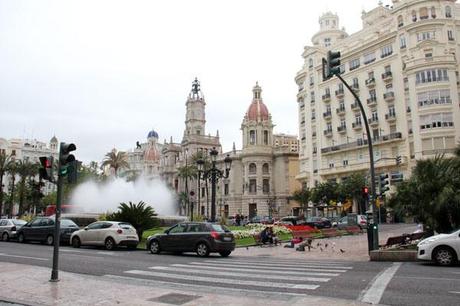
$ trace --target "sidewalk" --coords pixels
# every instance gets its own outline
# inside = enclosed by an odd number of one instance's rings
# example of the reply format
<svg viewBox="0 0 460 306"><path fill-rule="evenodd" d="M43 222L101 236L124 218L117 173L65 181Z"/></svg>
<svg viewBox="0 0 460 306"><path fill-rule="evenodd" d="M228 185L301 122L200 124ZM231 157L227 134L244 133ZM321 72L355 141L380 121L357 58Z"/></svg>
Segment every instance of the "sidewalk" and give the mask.
<svg viewBox="0 0 460 306"><path fill-rule="evenodd" d="M260 256L281 257L285 259L323 260L326 258L330 260L359 261L369 261L368 249L367 232L357 235L351 235L339 237L318 239L314 239L312 244L314 248L309 251L300 252L295 250L295 248L284 248L285 242L280 246L259 246L238 248L231 254L235 256ZM398 236L404 233L412 233L416 228L416 224L385 224L380 227L386 231L379 233L379 244L385 244L388 238L394 236Z"/></svg>
<svg viewBox="0 0 460 306"><path fill-rule="evenodd" d="M180 289L167 289L166 285L157 286L153 283L124 279L120 279L60 272L60 281L56 283L49 282L51 269L47 268L1 262L2 275L0 282L0 305L44 305L140 305L220 305L231 306L235 305L270 306L291 305L295 306L322 305L338 306L347 305L369 305L356 301L312 296L284 297L273 295L263 297L247 296L243 293L237 292L229 293L224 289L220 292L210 293L198 291L194 289L187 291Z"/></svg>

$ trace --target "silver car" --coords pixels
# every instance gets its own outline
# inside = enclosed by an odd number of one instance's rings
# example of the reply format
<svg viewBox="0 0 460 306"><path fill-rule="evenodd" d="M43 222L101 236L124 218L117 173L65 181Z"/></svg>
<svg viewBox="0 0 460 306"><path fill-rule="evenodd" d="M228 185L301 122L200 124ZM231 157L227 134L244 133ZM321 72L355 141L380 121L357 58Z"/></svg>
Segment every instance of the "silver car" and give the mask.
<svg viewBox="0 0 460 306"><path fill-rule="evenodd" d="M15 219L0 219L0 234L1 240L6 241L10 240L11 239L17 238L17 231L20 227L24 226L27 222L23 220Z"/></svg>

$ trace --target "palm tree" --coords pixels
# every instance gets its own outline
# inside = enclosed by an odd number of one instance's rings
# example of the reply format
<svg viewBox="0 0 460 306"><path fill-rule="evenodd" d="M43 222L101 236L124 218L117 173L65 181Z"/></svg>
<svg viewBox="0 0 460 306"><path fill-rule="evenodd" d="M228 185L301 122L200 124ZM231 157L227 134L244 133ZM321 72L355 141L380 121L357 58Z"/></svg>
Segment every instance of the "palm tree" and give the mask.
<svg viewBox="0 0 460 306"><path fill-rule="evenodd" d="M152 228L158 226L158 220L156 217L157 215L152 207L142 201L134 205L131 201L128 204L124 203L119 204L118 211L112 214L107 216L107 220L127 222L131 224L135 228L137 233L140 241L142 239L142 235L144 230Z"/></svg>
<svg viewBox="0 0 460 306"><path fill-rule="evenodd" d="M2 216L3 208L3 178L6 173L12 162L11 155L7 155L4 151L1 151L0 154L0 216Z"/></svg>
<svg viewBox="0 0 460 306"><path fill-rule="evenodd" d="M26 182L28 178L37 175L38 171L38 165L32 163L28 161L18 161L17 166L17 172L19 176L19 203L18 216L22 216L22 215L24 211L24 203L26 192Z"/></svg>
<svg viewBox="0 0 460 306"><path fill-rule="evenodd" d="M115 175L116 176L118 176L118 170L124 168L129 168L129 164L127 159L128 157L126 152L116 151L118 150L114 149L113 150L105 155L105 158L102 163L101 168L108 166L113 169L114 169Z"/></svg>
<svg viewBox="0 0 460 306"><path fill-rule="evenodd" d="M12 218L13 209L14 203L15 181L17 172L17 162L14 160L12 160L10 164L8 166L6 171L7 171L11 178L11 191L9 207L8 214L8 218Z"/></svg>

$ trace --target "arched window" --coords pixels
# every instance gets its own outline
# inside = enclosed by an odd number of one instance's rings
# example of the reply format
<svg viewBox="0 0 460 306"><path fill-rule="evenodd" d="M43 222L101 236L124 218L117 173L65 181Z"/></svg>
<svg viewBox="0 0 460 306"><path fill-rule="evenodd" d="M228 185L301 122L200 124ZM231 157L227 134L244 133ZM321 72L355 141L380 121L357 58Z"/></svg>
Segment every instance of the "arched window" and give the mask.
<svg viewBox="0 0 460 306"><path fill-rule="evenodd" d="M255 163L251 163L250 165L249 163L249 174L256 174L257 170L257 167Z"/></svg>
<svg viewBox="0 0 460 306"><path fill-rule="evenodd" d="M398 18L398 27L400 27L404 25L403 19L402 15L399 15Z"/></svg>
<svg viewBox="0 0 460 306"><path fill-rule="evenodd" d="M415 10L413 10L412 13L412 20L413 22L417 21L417 14Z"/></svg>
<svg viewBox="0 0 460 306"><path fill-rule="evenodd" d="M313 67L313 59L311 58L309 58L309 67Z"/></svg>
<svg viewBox="0 0 460 306"><path fill-rule="evenodd" d="M420 18L421 20L428 19L428 9L426 7L422 7L421 9L420 7Z"/></svg>
<svg viewBox="0 0 460 306"><path fill-rule="evenodd" d="M263 166L262 170L263 174L269 174L269 167L268 163L264 163Z"/></svg>
<svg viewBox="0 0 460 306"><path fill-rule="evenodd" d="M434 6L432 7L431 8L431 16L432 18L436 18L436 10Z"/></svg>
<svg viewBox="0 0 460 306"><path fill-rule="evenodd" d="M452 13L451 8L450 6L446 6L445 11L445 16L446 18L450 18L452 17Z"/></svg>
<svg viewBox="0 0 460 306"><path fill-rule="evenodd" d="M268 145L269 143L269 134L267 130L264 130L264 145Z"/></svg>

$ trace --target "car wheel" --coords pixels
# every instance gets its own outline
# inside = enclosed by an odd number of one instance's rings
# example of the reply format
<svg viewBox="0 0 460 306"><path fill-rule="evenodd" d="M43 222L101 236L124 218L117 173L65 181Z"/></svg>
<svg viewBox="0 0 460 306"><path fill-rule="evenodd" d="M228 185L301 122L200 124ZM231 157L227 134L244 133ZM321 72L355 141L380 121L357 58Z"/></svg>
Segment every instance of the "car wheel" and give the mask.
<svg viewBox="0 0 460 306"><path fill-rule="evenodd" d="M161 251L159 243L157 240L153 240L150 244L149 248L151 253L154 254L159 254Z"/></svg>
<svg viewBox="0 0 460 306"><path fill-rule="evenodd" d="M26 241L26 240L23 233L20 233L18 236L18 241L21 243L25 243Z"/></svg>
<svg viewBox="0 0 460 306"><path fill-rule="evenodd" d="M45 242L46 242L47 245L53 245L54 243L54 239L53 235L48 235Z"/></svg>
<svg viewBox="0 0 460 306"><path fill-rule="evenodd" d="M3 232L2 239L4 241L9 241L9 236L7 232L5 232L4 234Z"/></svg>
<svg viewBox="0 0 460 306"><path fill-rule="evenodd" d="M75 248L80 248L81 244L81 241L79 237L73 237L72 240L72 246Z"/></svg>
<svg viewBox="0 0 460 306"><path fill-rule="evenodd" d="M108 250L112 250L116 248L116 244L113 238L109 237L105 240L105 248Z"/></svg>
<svg viewBox="0 0 460 306"><path fill-rule="evenodd" d="M435 248L433 259L434 257L434 259L438 265L447 266L451 265L455 263L455 257L454 253L450 248L444 247L440 247L436 249Z"/></svg>
<svg viewBox="0 0 460 306"><path fill-rule="evenodd" d="M231 253L231 251L223 251L219 253L221 254L220 255L223 257L228 257Z"/></svg>
<svg viewBox="0 0 460 306"><path fill-rule="evenodd" d="M209 249L206 243L202 242L197 245L196 250L197 255L201 257L206 257L210 254Z"/></svg>

